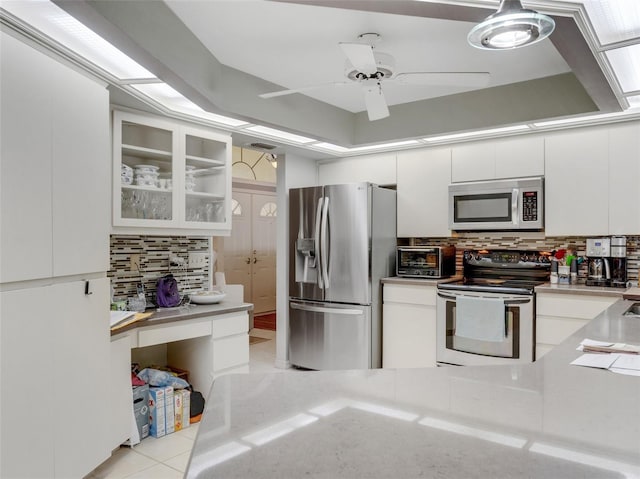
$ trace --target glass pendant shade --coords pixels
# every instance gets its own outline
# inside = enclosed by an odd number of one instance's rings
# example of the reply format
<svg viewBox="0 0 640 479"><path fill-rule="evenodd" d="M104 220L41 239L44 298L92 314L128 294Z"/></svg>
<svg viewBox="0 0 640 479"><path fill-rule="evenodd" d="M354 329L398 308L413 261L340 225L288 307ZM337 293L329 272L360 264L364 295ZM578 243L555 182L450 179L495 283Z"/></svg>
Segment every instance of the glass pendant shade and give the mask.
<svg viewBox="0 0 640 479"><path fill-rule="evenodd" d="M555 21L550 17L528 9L524 9L519 0L502 0L498 11L473 28L468 35L468 42L476 48L492 50L511 49L533 44L549 36L555 28Z"/></svg>

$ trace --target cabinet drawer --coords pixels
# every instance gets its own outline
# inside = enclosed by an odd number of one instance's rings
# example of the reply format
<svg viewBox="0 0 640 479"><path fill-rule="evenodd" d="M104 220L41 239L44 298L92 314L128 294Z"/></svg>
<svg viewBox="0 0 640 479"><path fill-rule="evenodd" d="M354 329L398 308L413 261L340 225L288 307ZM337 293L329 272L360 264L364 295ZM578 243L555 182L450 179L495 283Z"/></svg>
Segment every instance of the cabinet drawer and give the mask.
<svg viewBox="0 0 640 479"><path fill-rule="evenodd" d="M211 318L205 321L195 322L189 322L185 324L180 324L141 330L138 333L138 347L142 347L199 337L212 335L212 325Z"/></svg>
<svg viewBox="0 0 640 479"><path fill-rule="evenodd" d="M536 342L554 345L559 344L589 322L587 319L563 318L559 317L538 316L536 323Z"/></svg>
<svg viewBox="0 0 640 479"><path fill-rule="evenodd" d="M597 296L562 294L538 294L536 303L538 315L583 319L593 319L612 304L619 298Z"/></svg>
<svg viewBox="0 0 640 479"><path fill-rule="evenodd" d="M425 305L436 305L436 285L407 285L385 284L383 288L383 302L392 302Z"/></svg>
<svg viewBox="0 0 640 479"><path fill-rule="evenodd" d="M249 363L249 338L248 333L231 337L215 340L213 344L213 367L214 371L240 366Z"/></svg>
<svg viewBox="0 0 640 479"><path fill-rule="evenodd" d="M213 327L212 337L215 339L242 333L247 333L249 329L249 324L248 315L245 311L241 313L235 313L218 317L214 317L212 325Z"/></svg>

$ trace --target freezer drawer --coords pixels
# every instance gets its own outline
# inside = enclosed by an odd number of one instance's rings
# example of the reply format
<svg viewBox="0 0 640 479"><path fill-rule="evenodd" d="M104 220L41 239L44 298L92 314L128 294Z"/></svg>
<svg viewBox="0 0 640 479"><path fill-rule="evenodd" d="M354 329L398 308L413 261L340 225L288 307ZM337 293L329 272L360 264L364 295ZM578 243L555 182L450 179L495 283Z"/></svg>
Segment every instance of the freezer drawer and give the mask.
<svg viewBox="0 0 640 479"><path fill-rule="evenodd" d="M290 327L289 332L289 358L292 365L305 368L318 370L363 369L371 368L371 306L349 305L340 305L317 302L291 301L289 308Z"/></svg>

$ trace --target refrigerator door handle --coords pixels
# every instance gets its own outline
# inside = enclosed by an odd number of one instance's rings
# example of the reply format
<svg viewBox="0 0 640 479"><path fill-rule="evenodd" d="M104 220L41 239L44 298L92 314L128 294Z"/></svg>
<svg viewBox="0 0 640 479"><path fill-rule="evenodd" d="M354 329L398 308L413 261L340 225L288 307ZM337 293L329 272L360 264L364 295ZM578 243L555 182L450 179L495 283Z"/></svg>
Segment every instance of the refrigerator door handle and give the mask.
<svg viewBox="0 0 640 479"><path fill-rule="evenodd" d="M289 306L293 309L296 309L304 311L323 313L337 314L348 315L364 315L363 311L358 309L336 308L325 307L319 306L314 306L295 302L291 302Z"/></svg>
<svg viewBox="0 0 640 479"><path fill-rule="evenodd" d="M314 225L314 243L317 264L318 268L318 285L320 289L324 289L324 285L320 263L322 255L320 249L321 219L322 215L323 197L319 197L316 212L316 217Z"/></svg>
<svg viewBox="0 0 640 479"><path fill-rule="evenodd" d="M321 256L320 254L322 275L324 282L324 288L328 289L330 285L329 283L328 260L328 217L329 197L324 197L321 227Z"/></svg>

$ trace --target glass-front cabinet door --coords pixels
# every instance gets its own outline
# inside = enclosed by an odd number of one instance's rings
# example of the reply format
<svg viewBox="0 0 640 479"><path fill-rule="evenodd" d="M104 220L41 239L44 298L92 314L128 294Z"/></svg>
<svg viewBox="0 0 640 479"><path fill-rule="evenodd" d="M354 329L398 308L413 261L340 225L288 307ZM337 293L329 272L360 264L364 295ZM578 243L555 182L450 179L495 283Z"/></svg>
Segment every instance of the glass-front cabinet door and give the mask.
<svg viewBox="0 0 640 479"><path fill-rule="evenodd" d="M113 135L114 145L114 173L113 224L118 230L165 234L167 229L218 232L230 230L231 152L231 141L229 136L212 131L190 127L160 118L121 111L114 111Z"/></svg>
<svg viewBox="0 0 640 479"><path fill-rule="evenodd" d="M207 132L190 129L185 129L185 192L186 198L184 215L189 227L196 227L203 223L226 223L229 215L227 208L227 197L230 193L227 157L230 150L223 137Z"/></svg>

